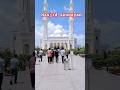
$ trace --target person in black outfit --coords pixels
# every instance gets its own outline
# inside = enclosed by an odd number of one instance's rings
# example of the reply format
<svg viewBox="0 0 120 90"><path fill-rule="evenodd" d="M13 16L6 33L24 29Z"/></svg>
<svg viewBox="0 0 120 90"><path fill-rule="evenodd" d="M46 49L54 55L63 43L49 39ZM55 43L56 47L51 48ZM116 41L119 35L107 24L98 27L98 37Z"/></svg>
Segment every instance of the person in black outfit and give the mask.
<svg viewBox="0 0 120 90"><path fill-rule="evenodd" d="M13 80L14 80L14 84L15 84L17 83L18 71L19 60L17 59L17 55L15 54L13 58L10 60L10 64L12 73L12 76L10 81L10 85L12 85L13 84Z"/></svg>
<svg viewBox="0 0 120 90"><path fill-rule="evenodd" d="M35 86L35 65L36 59L34 51L30 59L29 60L29 65L30 73L31 81L31 85L34 90Z"/></svg>
<svg viewBox="0 0 120 90"><path fill-rule="evenodd" d="M58 63L58 59L59 53L57 49L56 49L54 53L55 53L56 63Z"/></svg>
<svg viewBox="0 0 120 90"><path fill-rule="evenodd" d="M54 62L54 50L52 49L51 51L52 57L50 62Z"/></svg>

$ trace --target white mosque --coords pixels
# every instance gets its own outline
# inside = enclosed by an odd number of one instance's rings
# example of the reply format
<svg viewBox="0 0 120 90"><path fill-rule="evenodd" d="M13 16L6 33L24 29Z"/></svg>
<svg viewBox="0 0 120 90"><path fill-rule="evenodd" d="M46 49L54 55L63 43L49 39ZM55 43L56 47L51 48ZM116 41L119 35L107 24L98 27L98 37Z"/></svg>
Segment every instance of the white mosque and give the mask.
<svg viewBox="0 0 120 90"><path fill-rule="evenodd" d="M69 32L67 33L64 32L64 30L60 29L53 30L55 31L53 32L49 35L48 34L48 30L47 26L48 22L48 17L43 17L43 26L44 28L43 35L41 43L41 47L42 49L55 48L55 47L58 48L64 47L65 48L71 50L69 49L74 49L77 45L77 40L74 36L74 27L73 29L74 25L74 19L73 17L69 17ZM48 12L48 5L47 0L44 0L43 10L43 14L44 13ZM70 0L70 5L69 5L70 7L69 12L72 13L74 12L73 5L73 0Z"/></svg>

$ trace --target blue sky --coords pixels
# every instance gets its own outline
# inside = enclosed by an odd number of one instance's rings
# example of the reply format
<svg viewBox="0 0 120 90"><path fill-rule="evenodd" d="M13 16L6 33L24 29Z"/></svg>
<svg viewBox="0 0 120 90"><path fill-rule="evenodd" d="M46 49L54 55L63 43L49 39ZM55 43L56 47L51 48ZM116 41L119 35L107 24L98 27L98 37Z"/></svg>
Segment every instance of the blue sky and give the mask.
<svg viewBox="0 0 120 90"><path fill-rule="evenodd" d="M82 46L84 45L85 37L85 0L73 0L74 4L74 11L75 13L79 13L83 16L79 17L76 17L74 23L74 31L75 35L78 39L78 44ZM43 7L43 0L35 0L35 26L36 38L35 36L36 40L36 46L39 46L41 37L42 30L41 32L42 25L42 21L41 18L42 20L41 14ZM68 12L69 4L70 0L48 0L48 10L49 12L54 11L56 11L58 13L64 13ZM50 24L48 25L54 24L53 25L53 26L57 25L61 25L64 29L66 31L68 31L68 24L69 26L68 22L69 18L67 17L51 17L53 18L49 18L49 20Z"/></svg>

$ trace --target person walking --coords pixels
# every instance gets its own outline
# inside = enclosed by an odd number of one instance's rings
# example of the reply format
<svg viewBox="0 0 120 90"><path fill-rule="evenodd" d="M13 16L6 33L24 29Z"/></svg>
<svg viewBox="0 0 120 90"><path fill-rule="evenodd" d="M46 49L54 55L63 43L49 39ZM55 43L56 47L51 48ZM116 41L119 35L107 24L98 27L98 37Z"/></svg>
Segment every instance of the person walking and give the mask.
<svg viewBox="0 0 120 90"><path fill-rule="evenodd" d="M66 55L64 58L64 70L71 70L70 67L70 57L69 59Z"/></svg>
<svg viewBox="0 0 120 90"><path fill-rule="evenodd" d="M62 63L64 63L64 61L65 51L63 47L61 51L60 51L62 59Z"/></svg>
<svg viewBox="0 0 120 90"><path fill-rule="evenodd" d="M58 60L59 52L57 48L54 53L56 59L56 63L58 63Z"/></svg>
<svg viewBox="0 0 120 90"><path fill-rule="evenodd" d="M50 48L49 48L47 52L48 59L48 63L51 63L52 59L52 52Z"/></svg>
<svg viewBox="0 0 120 90"><path fill-rule="evenodd" d="M54 62L54 49L51 50L52 57L51 62Z"/></svg>
<svg viewBox="0 0 120 90"><path fill-rule="evenodd" d="M4 58L3 60L2 55L0 55L0 90L2 90L1 85L2 87L3 77L4 69L5 63Z"/></svg>
<svg viewBox="0 0 120 90"><path fill-rule="evenodd" d="M13 84L13 80L15 85L17 83L18 71L19 60L17 59L17 55L15 54L13 58L10 60L10 64L12 75L10 82L10 86L11 85Z"/></svg>
<svg viewBox="0 0 120 90"><path fill-rule="evenodd" d="M33 52L31 58L29 60L29 67L31 80L31 84L32 88L35 88L35 65L36 61L35 52Z"/></svg>
<svg viewBox="0 0 120 90"><path fill-rule="evenodd" d="M37 50L35 50L35 57L38 57L37 52Z"/></svg>
<svg viewBox="0 0 120 90"><path fill-rule="evenodd" d="M43 54L43 50L41 48L39 52L40 61L42 62Z"/></svg>
<svg viewBox="0 0 120 90"><path fill-rule="evenodd" d="M66 49L68 50L65 50L65 54L68 59L69 53L70 55L70 50Z"/></svg>

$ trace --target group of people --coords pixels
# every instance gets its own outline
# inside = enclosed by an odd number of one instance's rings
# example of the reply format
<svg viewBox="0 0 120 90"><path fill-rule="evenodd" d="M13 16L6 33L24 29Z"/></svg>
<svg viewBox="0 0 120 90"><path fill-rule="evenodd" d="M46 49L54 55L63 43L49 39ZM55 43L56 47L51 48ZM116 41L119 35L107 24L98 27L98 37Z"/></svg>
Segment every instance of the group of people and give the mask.
<svg viewBox="0 0 120 90"><path fill-rule="evenodd" d="M63 48L61 49L53 49L49 48L46 53L46 54L48 58L48 63L50 64L54 62L55 59L56 63L60 62L59 61L59 58L61 55L62 63L64 63L66 58L68 58L68 56L70 53L70 51ZM31 80L31 84L32 88L35 88L35 71L36 57L37 54L37 57L40 57L40 59L39 61L41 62L43 61L43 57L44 53L42 49L37 53L36 52L36 51L32 53L32 54L28 59L27 61L29 62L29 69ZM17 84L17 80L18 76L19 72L18 74L19 70L20 60L19 60L17 55L15 54L14 53L14 57L10 59L10 68L11 74L10 85ZM0 90L2 90L1 88L3 80L5 70L6 64L6 63L2 54L0 54Z"/></svg>
<svg viewBox="0 0 120 90"><path fill-rule="evenodd" d="M12 57L10 61L10 65L11 77L10 82L11 86L13 83L13 81L15 85L17 83L18 71L19 60L17 59L17 55L15 54L13 58ZM3 80L4 74L5 70L4 72L5 68L5 60L4 60L2 55L0 53L0 90L2 90L2 88L1 88Z"/></svg>
<svg viewBox="0 0 120 90"><path fill-rule="evenodd" d="M10 77L11 75L10 81L10 85L17 84L18 73L19 71L20 60L19 60L17 55L15 54L14 53L14 57L10 59ZM31 84L32 88L35 88L35 64L36 60L35 53L34 51L28 60L29 64L29 69L31 80ZM2 87L3 78L4 76L6 63L4 59L3 60L3 56L4 55L0 54L0 90L2 90L1 85Z"/></svg>
<svg viewBox="0 0 120 90"><path fill-rule="evenodd" d="M48 58L48 63L50 64L54 62L54 60L55 60L57 64L59 60L59 56L61 56L62 60L62 62L63 64L65 60L65 56L67 59L69 54L70 54L70 50L64 49L65 48L57 49L58 48L53 49L49 48L46 53L46 54ZM42 61L43 56L42 58L43 55L43 51L41 48L40 51L37 52L36 50L36 56L41 58L40 59L39 61Z"/></svg>

